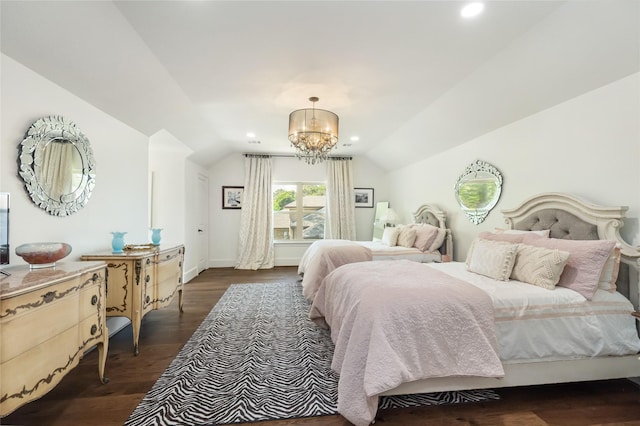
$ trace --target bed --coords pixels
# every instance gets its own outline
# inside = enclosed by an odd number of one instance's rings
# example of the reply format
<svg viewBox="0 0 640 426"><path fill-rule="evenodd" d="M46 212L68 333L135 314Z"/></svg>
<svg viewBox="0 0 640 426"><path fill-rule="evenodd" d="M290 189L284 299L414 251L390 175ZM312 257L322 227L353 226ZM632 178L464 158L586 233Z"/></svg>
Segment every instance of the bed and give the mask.
<svg viewBox="0 0 640 426"><path fill-rule="evenodd" d="M565 194L546 193L531 198L515 209L503 211L509 230L526 231L509 237L482 238L475 241L466 262L419 264L407 261L354 263L337 268L324 279L311 306L310 316L316 323L330 328L335 347L332 368L339 373L338 411L355 425L365 425L374 421L379 395L403 394L609 379L640 376L640 342L636 321L631 313L638 308L638 266L640 250L625 243L619 235L627 207L598 207ZM483 244L520 257L528 250L561 256L560 282L550 289L524 281L494 279L467 269L491 265L491 260L477 264L476 259L481 257ZM586 275L597 270L597 287L585 292ZM550 238L534 236L529 231L548 230ZM617 273L614 289L605 271ZM582 247L589 247L589 256L581 256Z"/></svg>
<svg viewBox="0 0 640 426"><path fill-rule="evenodd" d="M385 236L382 241L355 241L335 239L319 240L312 243L302 256L297 272L302 276L302 282L303 292L308 301L312 301L319 286L326 275L339 266L349 263L377 260L397 260L404 259L421 263L440 262L444 259L451 258L453 251L453 244L450 230L446 226L446 218L444 212L434 205L424 203L413 215L415 228L410 230L411 226L403 227L385 228ZM401 246L397 241L401 230L424 236L422 239L416 238Z"/></svg>

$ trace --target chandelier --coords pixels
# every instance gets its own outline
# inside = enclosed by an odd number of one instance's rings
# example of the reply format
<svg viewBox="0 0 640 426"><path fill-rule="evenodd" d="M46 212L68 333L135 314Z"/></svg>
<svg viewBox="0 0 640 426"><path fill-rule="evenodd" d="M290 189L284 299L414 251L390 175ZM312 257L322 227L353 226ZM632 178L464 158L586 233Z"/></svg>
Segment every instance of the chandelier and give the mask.
<svg viewBox="0 0 640 426"><path fill-rule="evenodd" d="M292 145L296 150L296 156L300 159L304 158L307 164L312 164L319 163L327 159L329 153L336 145L338 141L338 117L335 113L325 110L315 109L315 104L320 98L311 96L308 100L312 102L312 108L295 110L289 116L289 139Z"/></svg>

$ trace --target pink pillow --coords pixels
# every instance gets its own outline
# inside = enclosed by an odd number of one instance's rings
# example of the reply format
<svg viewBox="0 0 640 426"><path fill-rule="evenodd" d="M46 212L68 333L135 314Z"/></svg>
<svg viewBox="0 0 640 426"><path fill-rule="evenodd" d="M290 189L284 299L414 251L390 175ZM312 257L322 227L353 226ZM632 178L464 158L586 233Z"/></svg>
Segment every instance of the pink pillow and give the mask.
<svg viewBox="0 0 640 426"><path fill-rule="evenodd" d="M572 289L584 296L587 300L591 300L597 289L602 271L606 262L615 246L615 242L606 240L571 240L548 238L544 238L527 235L523 242L525 244L570 252L569 258L557 285Z"/></svg>
<svg viewBox="0 0 640 426"><path fill-rule="evenodd" d="M424 252L429 248L434 241L438 235L439 228L432 225L426 224L422 224L420 225L416 224L411 226L416 230L416 238L413 246Z"/></svg>

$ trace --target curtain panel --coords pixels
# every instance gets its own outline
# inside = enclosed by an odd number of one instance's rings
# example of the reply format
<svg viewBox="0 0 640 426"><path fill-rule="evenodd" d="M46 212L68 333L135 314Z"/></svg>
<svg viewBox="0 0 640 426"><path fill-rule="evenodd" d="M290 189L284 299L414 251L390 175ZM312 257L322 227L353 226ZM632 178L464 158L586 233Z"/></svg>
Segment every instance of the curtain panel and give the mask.
<svg viewBox="0 0 640 426"><path fill-rule="evenodd" d="M325 239L339 239L356 240L355 214L355 204L353 187L352 168L352 160L348 159L328 159L327 184L327 215L325 227Z"/></svg>
<svg viewBox="0 0 640 426"><path fill-rule="evenodd" d="M245 171L244 190L242 200L238 255L235 268L252 270L274 268L274 250L272 226L272 198L271 191L272 181L271 158L263 156L247 156L245 158Z"/></svg>

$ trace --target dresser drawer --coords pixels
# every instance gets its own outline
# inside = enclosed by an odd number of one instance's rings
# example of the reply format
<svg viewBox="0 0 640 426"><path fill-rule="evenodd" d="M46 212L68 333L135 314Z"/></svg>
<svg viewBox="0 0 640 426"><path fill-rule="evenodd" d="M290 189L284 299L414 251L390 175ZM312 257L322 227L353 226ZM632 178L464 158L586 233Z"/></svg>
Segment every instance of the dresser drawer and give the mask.
<svg viewBox="0 0 640 426"><path fill-rule="evenodd" d="M165 252L159 259L157 277L157 283L155 297L156 308L160 308L169 304L178 291L182 289L182 274L183 252L182 247L177 249Z"/></svg>
<svg viewBox="0 0 640 426"><path fill-rule="evenodd" d="M82 354L78 349L77 340L77 327L75 326L46 340L15 357L0 364L0 380L2 412L7 413L24 404L45 394L65 376L67 372L77 365Z"/></svg>
<svg viewBox="0 0 640 426"><path fill-rule="evenodd" d="M105 321L97 315L89 318L87 318L78 324L78 341L79 347L89 347L93 345L94 341L98 340L102 340L102 336L109 334L105 327Z"/></svg>
<svg viewBox="0 0 640 426"><path fill-rule="evenodd" d="M48 340L52 336L63 332L76 325L79 317L78 303L79 295L78 288L79 278L70 284L66 283L44 289L40 292L36 292L16 298L21 300L14 302L10 299L3 301L3 313L12 313L4 317L0 322L3 343L0 349L0 361L4 362L11 359ZM7 310L4 301L13 306Z"/></svg>
<svg viewBox="0 0 640 426"><path fill-rule="evenodd" d="M83 289L80 293L79 300L79 319L82 320L89 317L96 317L104 300L102 294L102 286L100 282L96 282L91 284Z"/></svg>

